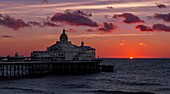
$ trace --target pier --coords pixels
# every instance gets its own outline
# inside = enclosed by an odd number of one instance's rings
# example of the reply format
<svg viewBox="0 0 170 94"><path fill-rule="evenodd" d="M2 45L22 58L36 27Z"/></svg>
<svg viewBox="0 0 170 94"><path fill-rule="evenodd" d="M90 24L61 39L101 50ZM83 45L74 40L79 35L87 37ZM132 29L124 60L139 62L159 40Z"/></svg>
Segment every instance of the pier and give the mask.
<svg viewBox="0 0 170 94"><path fill-rule="evenodd" d="M102 71L109 72L109 71L112 72L113 70L113 66L100 65L100 62L98 61L33 61L29 62L0 62L0 78L9 78L26 77L38 77L48 75L53 75L58 74L62 75L65 74L69 75L80 74L84 74L97 73Z"/></svg>
<svg viewBox="0 0 170 94"><path fill-rule="evenodd" d="M63 32L58 39L61 39L54 44L48 47L47 48L46 50L42 51L33 51L30 53L30 57L25 57L16 52L14 56L7 55L9 56L5 57L0 57L0 78L8 78L27 77L36 77L48 75L53 75L57 74L64 75L62 74L72 75L79 74L77 75L96 73L103 71L104 72L113 72L113 66L111 65L101 65L100 63L102 60L96 58L96 49L90 46L86 45L85 45L84 41L82 41L80 46L70 43L72 42L68 40L68 37L65 31L67 30L63 29Z"/></svg>

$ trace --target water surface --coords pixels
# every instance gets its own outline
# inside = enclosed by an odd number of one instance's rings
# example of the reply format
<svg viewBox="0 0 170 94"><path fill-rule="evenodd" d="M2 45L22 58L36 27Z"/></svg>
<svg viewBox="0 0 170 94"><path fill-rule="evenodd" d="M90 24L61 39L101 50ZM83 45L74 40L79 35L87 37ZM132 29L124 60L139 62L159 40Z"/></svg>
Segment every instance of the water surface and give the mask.
<svg viewBox="0 0 170 94"><path fill-rule="evenodd" d="M126 59L104 59L102 63L103 64L111 64L115 66L115 72L103 72L95 74L82 75L72 76L70 75L66 76L56 75L37 78L25 78L21 79L5 80L0 80L0 93L3 94L153 94L151 93L158 94L170 94L170 60L158 59L136 59L132 60Z"/></svg>

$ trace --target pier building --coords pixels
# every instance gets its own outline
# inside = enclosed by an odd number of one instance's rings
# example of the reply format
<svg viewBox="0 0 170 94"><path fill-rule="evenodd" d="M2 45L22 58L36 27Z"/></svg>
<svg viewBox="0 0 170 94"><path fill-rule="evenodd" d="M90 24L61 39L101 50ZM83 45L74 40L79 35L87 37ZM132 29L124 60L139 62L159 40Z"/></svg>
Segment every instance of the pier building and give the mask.
<svg viewBox="0 0 170 94"><path fill-rule="evenodd" d="M74 44L71 43L71 41L68 41L68 37L65 31L65 29L63 29L63 33L61 34L59 40L60 38L60 41L56 41L56 43L49 47L44 51L33 51L31 54L31 60L36 61L49 61L66 60L94 60L95 58L95 51L96 49L89 46L85 46L84 42L82 41L80 46L78 46Z"/></svg>

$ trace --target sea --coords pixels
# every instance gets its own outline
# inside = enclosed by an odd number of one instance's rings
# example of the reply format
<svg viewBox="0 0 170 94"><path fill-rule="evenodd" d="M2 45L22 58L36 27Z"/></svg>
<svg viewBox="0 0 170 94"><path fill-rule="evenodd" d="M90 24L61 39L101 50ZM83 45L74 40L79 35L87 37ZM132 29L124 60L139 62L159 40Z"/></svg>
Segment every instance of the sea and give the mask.
<svg viewBox="0 0 170 94"><path fill-rule="evenodd" d="M170 59L131 59L133 60L127 59L117 59L111 58L109 59L103 59L102 64L109 65L113 65L114 67L114 72L103 72L92 74L70 75L51 75L43 77L31 78L22 78L12 79L0 80L0 94L170 94Z"/></svg>

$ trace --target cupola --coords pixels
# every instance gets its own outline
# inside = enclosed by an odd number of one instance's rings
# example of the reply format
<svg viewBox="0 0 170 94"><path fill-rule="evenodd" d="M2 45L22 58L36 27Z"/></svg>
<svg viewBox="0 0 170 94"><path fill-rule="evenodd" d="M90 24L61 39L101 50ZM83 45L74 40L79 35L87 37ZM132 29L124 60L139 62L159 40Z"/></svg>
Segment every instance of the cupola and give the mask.
<svg viewBox="0 0 170 94"><path fill-rule="evenodd" d="M60 36L60 42L68 42L68 37L65 33L65 29L63 29L63 32Z"/></svg>

